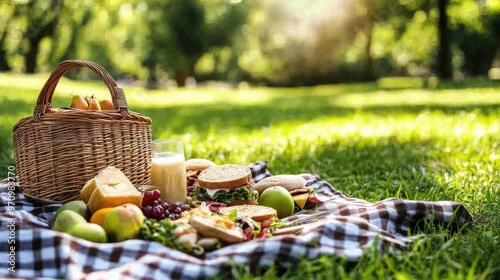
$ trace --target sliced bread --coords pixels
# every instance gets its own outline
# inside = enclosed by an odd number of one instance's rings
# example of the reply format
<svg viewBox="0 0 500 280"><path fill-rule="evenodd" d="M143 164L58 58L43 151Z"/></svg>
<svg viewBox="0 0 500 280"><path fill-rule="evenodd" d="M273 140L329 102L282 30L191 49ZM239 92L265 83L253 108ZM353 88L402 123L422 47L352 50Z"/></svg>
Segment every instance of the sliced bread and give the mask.
<svg viewBox="0 0 500 280"><path fill-rule="evenodd" d="M235 164L225 164L223 165L213 166L206 169L201 172L198 177L198 182L201 187L208 189L229 189L247 184L252 181L252 175L251 170L247 166Z"/></svg>

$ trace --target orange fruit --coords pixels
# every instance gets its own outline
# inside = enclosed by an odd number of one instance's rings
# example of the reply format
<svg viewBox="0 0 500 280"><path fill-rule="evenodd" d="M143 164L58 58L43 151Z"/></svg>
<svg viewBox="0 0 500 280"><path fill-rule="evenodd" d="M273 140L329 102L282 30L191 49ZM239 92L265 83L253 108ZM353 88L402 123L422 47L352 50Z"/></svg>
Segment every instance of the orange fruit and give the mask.
<svg viewBox="0 0 500 280"><path fill-rule="evenodd" d="M98 210L91 216L90 223L99 224L97 225L103 226L104 222L105 219L107 215L113 208L114 207L109 207L107 208L102 208Z"/></svg>

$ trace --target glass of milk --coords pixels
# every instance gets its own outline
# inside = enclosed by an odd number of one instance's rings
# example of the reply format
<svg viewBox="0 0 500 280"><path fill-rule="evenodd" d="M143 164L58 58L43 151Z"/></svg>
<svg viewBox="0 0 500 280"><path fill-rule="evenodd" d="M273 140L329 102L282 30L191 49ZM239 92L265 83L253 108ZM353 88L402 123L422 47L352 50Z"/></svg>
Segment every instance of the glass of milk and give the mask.
<svg viewBox="0 0 500 280"><path fill-rule="evenodd" d="M159 189L161 193L161 199L170 203L180 202L184 203L186 201L187 193L187 189L185 163L185 158L183 144L180 139L161 139L152 141L152 159L151 184Z"/></svg>

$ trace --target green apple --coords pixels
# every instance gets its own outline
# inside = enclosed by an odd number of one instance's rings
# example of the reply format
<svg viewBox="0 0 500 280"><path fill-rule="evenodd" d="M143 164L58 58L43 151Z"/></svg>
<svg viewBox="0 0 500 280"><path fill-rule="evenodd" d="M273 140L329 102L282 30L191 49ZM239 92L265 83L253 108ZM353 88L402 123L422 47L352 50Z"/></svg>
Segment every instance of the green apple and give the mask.
<svg viewBox="0 0 500 280"><path fill-rule="evenodd" d="M78 237L90 241L98 243L104 243L108 241L106 232L100 225L91 223L79 223L68 229L67 233L73 236Z"/></svg>
<svg viewBox="0 0 500 280"><path fill-rule="evenodd" d="M277 211L277 215L279 219L289 216L293 214L294 210L294 201L292 195L284 188L280 186L277 186L268 188L262 192L258 201L259 205L267 206L273 208Z"/></svg>
<svg viewBox="0 0 500 280"><path fill-rule="evenodd" d="M69 210L62 210L57 217L54 222L53 229L57 231L63 232L67 232L70 228L77 224L87 224L87 221L79 214L73 211Z"/></svg>
<svg viewBox="0 0 500 280"><path fill-rule="evenodd" d="M75 201L71 201L64 204L58 209L54 216L52 220L54 222L60 213L65 210L69 210L73 211L77 213L87 220L89 217L89 212L86 204L81 200L77 200Z"/></svg>
<svg viewBox="0 0 500 280"><path fill-rule="evenodd" d="M119 242L137 237L140 227L143 225L145 217L139 207L133 204L129 203L114 207L106 216L104 220L103 227L107 234L110 240Z"/></svg>

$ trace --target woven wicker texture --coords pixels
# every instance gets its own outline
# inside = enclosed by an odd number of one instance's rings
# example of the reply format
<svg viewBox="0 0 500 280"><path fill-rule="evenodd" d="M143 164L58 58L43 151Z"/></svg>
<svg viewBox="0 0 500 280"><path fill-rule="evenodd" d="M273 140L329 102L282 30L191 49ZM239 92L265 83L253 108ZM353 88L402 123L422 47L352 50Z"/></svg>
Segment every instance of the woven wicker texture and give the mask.
<svg viewBox="0 0 500 280"><path fill-rule="evenodd" d="M102 169L110 165L121 169L134 185L149 184L151 168L151 119L141 114L130 111L123 91L105 69L93 62L78 60L67 60L60 63L52 73L40 93L32 116L21 119L14 127L14 156L20 184L27 198L38 203L63 203L78 199L81 189L85 183ZM52 96L61 77L68 71L77 67L86 67L98 74L107 86L111 95L115 110L92 111L69 109L57 112L50 112Z"/></svg>

